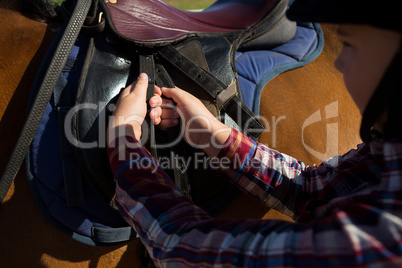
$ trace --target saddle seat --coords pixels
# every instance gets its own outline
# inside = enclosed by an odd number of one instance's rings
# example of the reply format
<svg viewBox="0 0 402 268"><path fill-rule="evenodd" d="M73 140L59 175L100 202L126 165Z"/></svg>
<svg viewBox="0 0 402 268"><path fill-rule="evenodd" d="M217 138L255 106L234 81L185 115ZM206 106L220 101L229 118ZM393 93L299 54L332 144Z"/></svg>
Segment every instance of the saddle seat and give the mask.
<svg viewBox="0 0 402 268"><path fill-rule="evenodd" d="M275 0L218 0L206 9L200 12L185 11L172 6L160 0L113 0L115 1L104 0L110 13L106 15L111 17L113 23L112 27L116 32L132 41L140 43L160 43L173 42L181 39L187 37L192 34L199 36L203 34L223 34L238 33L247 29L259 22L265 21L264 17L268 17L272 22L268 28L272 29L273 25L284 20L287 7L287 1Z"/></svg>

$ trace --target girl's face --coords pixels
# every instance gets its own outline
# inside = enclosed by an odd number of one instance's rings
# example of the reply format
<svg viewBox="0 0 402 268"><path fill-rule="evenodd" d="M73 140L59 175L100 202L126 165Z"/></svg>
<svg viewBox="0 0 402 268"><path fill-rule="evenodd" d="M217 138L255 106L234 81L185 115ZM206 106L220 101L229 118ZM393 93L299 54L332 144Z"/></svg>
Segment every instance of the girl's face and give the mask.
<svg viewBox="0 0 402 268"><path fill-rule="evenodd" d="M388 67L399 48L401 40L401 34L397 32L365 25L341 24L338 29L338 33L343 41L343 46L339 56L335 62L335 66L343 75L345 84L354 101L362 114L369 100L379 83L387 67Z"/></svg>

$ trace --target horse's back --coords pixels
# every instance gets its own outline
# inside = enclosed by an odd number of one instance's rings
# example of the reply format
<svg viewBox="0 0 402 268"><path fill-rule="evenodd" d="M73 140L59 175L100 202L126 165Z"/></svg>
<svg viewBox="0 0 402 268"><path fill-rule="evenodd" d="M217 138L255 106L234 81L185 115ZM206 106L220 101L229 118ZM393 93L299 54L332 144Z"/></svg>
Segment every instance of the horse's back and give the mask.
<svg viewBox="0 0 402 268"><path fill-rule="evenodd" d="M0 40L0 121L0 148L2 148L2 153L0 159L0 170L3 171L16 141L24 121L26 110L26 106L30 88L35 76L36 71L38 67L43 54L41 47L47 29L47 25L27 18L16 12L5 9L0 9Z"/></svg>
<svg viewBox="0 0 402 268"><path fill-rule="evenodd" d="M325 41L323 52L316 60L304 67L279 75L265 86L261 99L261 115L266 118L269 125L268 131L262 135L260 141L279 151L290 155L310 165L317 164L337 154L344 154L361 142L359 135L359 128L361 117L357 108L344 85L342 74L335 69L334 62L341 48L341 43L333 25L322 25Z"/></svg>

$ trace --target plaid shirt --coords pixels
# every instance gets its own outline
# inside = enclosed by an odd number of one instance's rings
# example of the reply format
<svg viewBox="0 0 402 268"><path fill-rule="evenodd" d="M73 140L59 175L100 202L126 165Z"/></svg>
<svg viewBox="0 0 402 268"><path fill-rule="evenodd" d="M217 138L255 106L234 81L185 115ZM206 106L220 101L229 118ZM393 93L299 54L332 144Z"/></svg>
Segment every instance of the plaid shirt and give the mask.
<svg viewBox="0 0 402 268"><path fill-rule="evenodd" d="M255 219L237 220L211 217L182 194L146 150L136 141L127 137L117 140L118 146L108 149L110 162L116 181L116 201L123 217L135 229L157 266L188 267L208 267L213 265L219 267L326 267L330 266L345 267L367 266L372 267L402 267L402 144L374 141L368 146L361 146L345 155L332 158L318 166L305 166L302 162L273 150L246 137L233 129L231 135L220 153L221 167L226 173L229 180L267 205L294 218L294 223L276 220L265 220ZM128 147L123 144L128 140L132 146Z"/></svg>

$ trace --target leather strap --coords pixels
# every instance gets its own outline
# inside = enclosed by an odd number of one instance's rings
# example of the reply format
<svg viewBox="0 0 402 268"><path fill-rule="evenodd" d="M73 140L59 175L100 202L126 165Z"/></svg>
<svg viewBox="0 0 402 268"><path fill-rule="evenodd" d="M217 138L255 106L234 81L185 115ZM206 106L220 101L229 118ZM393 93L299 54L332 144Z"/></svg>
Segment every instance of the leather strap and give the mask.
<svg viewBox="0 0 402 268"><path fill-rule="evenodd" d="M162 65L155 63L153 55L140 55L139 57L140 73L144 72L148 75L149 79L147 94L147 104L151 97L155 95L155 82L158 81L160 85L169 86L174 86L173 82ZM178 152L171 150L171 157L174 161L173 168L175 183L182 191L186 196L190 198L190 186L188 177L186 171L180 168L180 163L176 160L178 160L179 153L185 153L183 141L180 141L177 148ZM150 130L149 135L145 135L149 138L145 141L144 145L152 155L153 157L157 158L156 137L155 126L147 113L142 129L145 130ZM174 141L180 133L180 128L168 129L168 138ZM150 109L149 105L147 109Z"/></svg>
<svg viewBox="0 0 402 268"><path fill-rule="evenodd" d="M155 64L153 55L139 55L139 61L140 73L146 73L149 79L146 99L148 106L148 110L152 109L151 108L148 103L149 99L155 94ZM153 157L157 158L156 140L155 133L155 128L151 118L150 118L148 112L147 114L142 127L142 134L145 130L149 130L149 135L144 135L146 139L142 144L146 147Z"/></svg>
<svg viewBox="0 0 402 268"><path fill-rule="evenodd" d="M129 226L125 227L109 228L96 227L92 227L91 231L93 240L94 240L100 243L107 244L116 244L116 243L129 241L133 239L138 238L138 236L134 229Z"/></svg>
<svg viewBox="0 0 402 268"><path fill-rule="evenodd" d="M199 67L175 48L171 45L168 45L159 51L158 50L158 55L173 65L185 75L190 78L196 83L204 89L212 98L216 99L217 93L222 91L227 87L211 74L203 69Z"/></svg>
<svg viewBox="0 0 402 268"><path fill-rule="evenodd" d="M6 195L19 170L28 149L31 143L47 104L50 99L59 77L68 58L70 52L77 38L91 5L92 1L82 0L78 0L71 17L63 33L54 55L50 63L43 79L37 95L34 101L18 140L15 146L9 161L3 174L0 180L0 204L3 202Z"/></svg>
<svg viewBox="0 0 402 268"><path fill-rule="evenodd" d="M201 87L214 99L218 99L218 93L224 92L227 89L226 86L210 73L199 67L190 60L171 45L167 45L166 47L158 51L158 55L173 65L185 75L191 79ZM224 104L217 109L221 109L225 112L237 122L244 133L255 139L263 132L265 128L258 118L255 117L253 113L241 100L236 90L234 94L228 95L225 100L219 101Z"/></svg>

